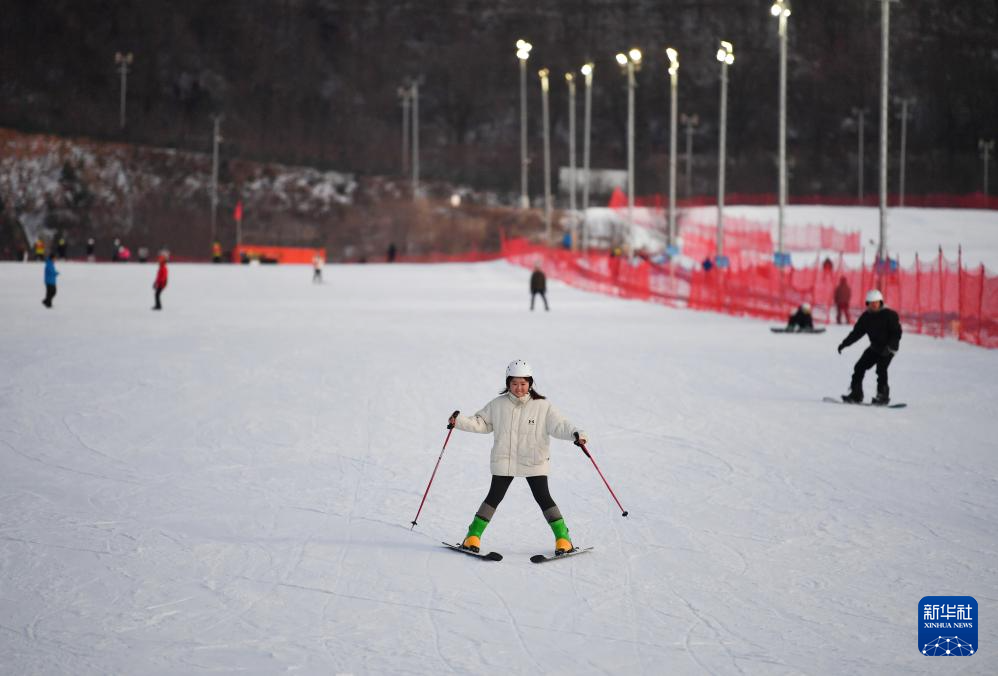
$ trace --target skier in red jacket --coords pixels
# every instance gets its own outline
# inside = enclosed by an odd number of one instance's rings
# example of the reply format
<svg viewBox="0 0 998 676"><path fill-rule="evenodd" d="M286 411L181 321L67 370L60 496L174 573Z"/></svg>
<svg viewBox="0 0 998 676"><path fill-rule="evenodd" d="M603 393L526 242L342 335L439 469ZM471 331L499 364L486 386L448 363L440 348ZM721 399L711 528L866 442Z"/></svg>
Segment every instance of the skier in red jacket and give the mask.
<svg viewBox="0 0 998 676"><path fill-rule="evenodd" d="M155 293L155 306L151 309L156 310L162 310L162 306L160 300L161 294L166 287L168 280L167 257L164 253L159 256L159 268L153 286Z"/></svg>

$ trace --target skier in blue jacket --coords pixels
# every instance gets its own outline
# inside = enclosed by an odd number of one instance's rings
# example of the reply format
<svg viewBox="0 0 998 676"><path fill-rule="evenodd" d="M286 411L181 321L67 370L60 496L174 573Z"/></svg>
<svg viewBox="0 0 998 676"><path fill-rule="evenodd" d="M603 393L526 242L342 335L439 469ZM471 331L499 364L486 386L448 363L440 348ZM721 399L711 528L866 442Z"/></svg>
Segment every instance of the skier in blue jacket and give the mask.
<svg viewBox="0 0 998 676"><path fill-rule="evenodd" d="M59 273L55 267L53 255L50 251L46 258L44 273L44 281L46 289L46 295L42 302L47 308L52 308L52 300L56 294L56 279Z"/></svg>

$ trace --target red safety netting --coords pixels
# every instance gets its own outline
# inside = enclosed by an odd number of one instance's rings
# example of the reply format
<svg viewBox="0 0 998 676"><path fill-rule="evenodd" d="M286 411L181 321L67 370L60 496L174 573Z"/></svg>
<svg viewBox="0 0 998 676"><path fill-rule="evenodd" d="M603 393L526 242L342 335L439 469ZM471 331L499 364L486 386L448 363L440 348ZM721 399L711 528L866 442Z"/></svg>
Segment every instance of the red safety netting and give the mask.
<svg viewBox="0 0 998 676"><path fill-rule="evenodd" d="M998 209L998 197L979 192L962 195L943 193L934 193L922 195L905 194L904 205L910 207ZM789 203L795 205L828 205L851 206L861 205L874 207L879 205L879 195L875 192L864 196L862 202L853 195L790 195ZM775 205L779 202L776 193L726 193L724 197L725 203L729 205ZM677 207L688 207L716 205L718 199L713 195L702 195L677 199ZM661 193L645 196L635 196L635 206L660 208L668 202ZM626 206L627 202L626 194L618 187L612 194L609 203L610 207ZM888 206L900 206L900 195L890 193L887 197Z"/></svg>
<svg viewBox="0 0 998 676"><path fill-rule="evenodd" d="M941 252L931 261L918 260L908 269L873 264L847 270L840 259L838 265L828 270L819 265L781 269L766 260L727 269L691 270L670 264L660 265L641 258L633 263L622 257L594 251L584 253L543 247L519 238L502 242L502 255L510 262L528 267L540 264L548 276L579 288L627 298L658 302L680 307L784 321L801 302L810 302L816 321L828 323L836 320L835 290L843 278L851 291L844 321L852 324L863 310L866 290L879 288L908 331L942 337L951 336L976 345L998 349L998 277L988 275L983 265L972 270L945 260Z"/></svg>

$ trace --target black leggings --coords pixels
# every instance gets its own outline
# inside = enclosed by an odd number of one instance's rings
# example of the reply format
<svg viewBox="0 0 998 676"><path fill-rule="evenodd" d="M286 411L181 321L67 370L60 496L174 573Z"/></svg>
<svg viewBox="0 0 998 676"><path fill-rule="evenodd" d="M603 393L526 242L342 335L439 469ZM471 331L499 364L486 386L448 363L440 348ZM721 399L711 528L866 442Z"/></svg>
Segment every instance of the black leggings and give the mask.
<svg viewBox="0 0 998 676"><path fill-rule="evenodd" d="M561 514L550 494L548 486L548 477L544 475L525 477L533 496L548 521L554 521L561 518ZM492 518L496 509L503 499L514 477L493 475L489 491L478 512L478 516L488 521Z"/></svg>

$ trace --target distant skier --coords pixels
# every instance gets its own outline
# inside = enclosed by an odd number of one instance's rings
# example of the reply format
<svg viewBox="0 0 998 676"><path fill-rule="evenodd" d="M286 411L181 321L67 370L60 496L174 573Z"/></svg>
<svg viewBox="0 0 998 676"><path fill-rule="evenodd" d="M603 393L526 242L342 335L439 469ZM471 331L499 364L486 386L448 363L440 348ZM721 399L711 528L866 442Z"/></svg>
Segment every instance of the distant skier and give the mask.
<svg viewBox="0 0 998 676"><path fill-rule="evenodd" d="M839 324L843 323L843 316L846 323L850 323L849 308L851 297L851 290L845 276L841 276L838 284L834 291L834 300L836 307L836 323Z"/></svg>
<svg viewBox="0 0 998 676"><path fill-rule="evenodd" d="M531 296L530 311L534 310L535 297L539 294L544 303L545 311L550 310L546 298L546 278L541 268L540 263L536 263L532 274L530 278L530 288Z"/></svg>
<svg viewBox="0 0 998 676"><path fill-rule="evenodd" d="M810 304L806 303L802 303L797 309L795 313L790 315L786 329L789 331L796 331L813 330L814 327Z"/></svg>
<svg viewBox="0 0 998 676"><path fill-rule="evenodd" d="M166 287L168 281L167 258L166 254L160 254L158 261L159 265L156 277L153 286L155 293L155 304L152 310L162 310L161 299L161 294Z"/></svg>
<svg viewBox="0 0 998 676"><path fill-rule="evenodd" d="M325 261L320 253L316 253L313 257L312 261L313 265L313 275L312 282L321 284L323 282L322 273Z"/></svg>
<svg viewBox="0 0 998 676"><path fill-rule="evenodd" d="M549 437L573 441L577 445L586 444L587 435L562 416L550 402L533 388L533 372L529 364L521 360L510 362L506 370L506 388L471 418L458 414L448 420L463 432L494 433L491 461L492 480L489 491L468 528L462 547L478 553L481 545L481 537L496 511L514 477L525 477L533 496L555 536L555 554L562 554L573 550L567 526L548 489L548 479L550 455Z"/></svg>
<svg viewBox="0 0 998 676"><path fill-rule="evenodd" d="M95 262L95 249L96 245L94 237L90 237L87 241L86 250L86 254L88 262Z"/></svg>
<svg viewBox="0 0 998 676"><path fill-rule="evenodd" d="M46 289L46 295L42 302L45 307L52 308L52 303L57 291L57 277L60 273L56 270L54 262L54 254L50 251L46 257L44 271L44 281Z"/></svg>
<svg viewBox="0 0 998 676"><path fill-rule="evenodd" d="M397 254L397 249L395 243L391 242L388 247L386 254L386 261L389 263L395 262Z"/></svg>
<svg viewBox="0 0 998 676"><path fill-rule="evenodd" d="M871 403L875 405L887 405L889 401L888 367L898 350L902 331L899 316L894 310L884 307L883 296L879 290L873 289L866 294L866 303L867 309L860 317L851 331L837 348L840 355L845 347L857 342L864 334L870 338L870 344L855 365L850 386L850 393L842 396L843 401L850 403L861 403L863 399L862 383L866 371L876 365L877 381L877 394Z"/></svg>

